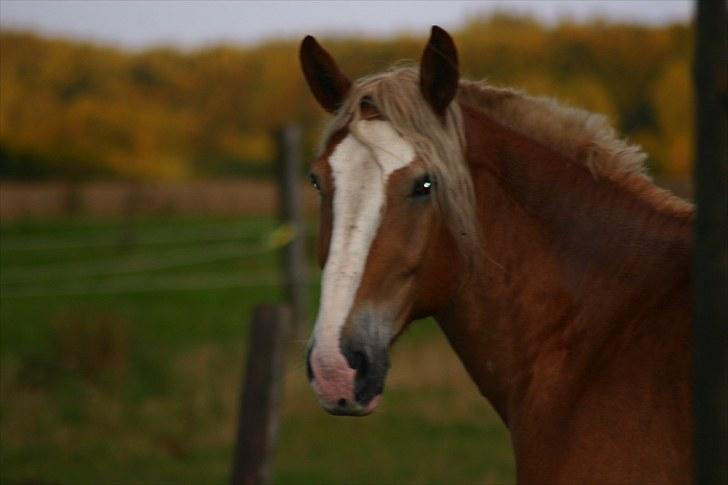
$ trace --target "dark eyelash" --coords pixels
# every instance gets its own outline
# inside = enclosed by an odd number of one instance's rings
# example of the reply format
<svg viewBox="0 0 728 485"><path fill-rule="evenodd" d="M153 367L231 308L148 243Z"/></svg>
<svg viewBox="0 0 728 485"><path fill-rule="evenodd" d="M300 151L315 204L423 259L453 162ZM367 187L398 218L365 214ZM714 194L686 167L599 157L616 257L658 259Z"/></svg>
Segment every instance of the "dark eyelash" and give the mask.
<svg viewBox="0 0 728 485"><path fill-rule="evenodd" d="M320 191L320 183L318 178L316 174L310 172L309 177L309 181L312 186L318 191Z"/></svg>
<svg viewBox="0 0 728 485"><path fill-rule="evenodd" d="M411 192L410 197L417 198L421 198L429 196L434 186L434 183L431 178L429 174L426 174L416 180L413 187Z"/></svg>

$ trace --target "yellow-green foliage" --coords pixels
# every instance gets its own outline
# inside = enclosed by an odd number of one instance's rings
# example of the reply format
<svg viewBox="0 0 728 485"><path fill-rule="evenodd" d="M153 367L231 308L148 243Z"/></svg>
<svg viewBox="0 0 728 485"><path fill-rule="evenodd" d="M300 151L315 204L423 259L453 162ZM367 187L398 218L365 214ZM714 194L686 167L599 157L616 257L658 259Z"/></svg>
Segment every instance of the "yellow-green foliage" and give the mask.
<svg viewBox="0 0 728 485"><path fill-rule="evenodd" d="M164 48L135 53L63 40L51 40L20 32L3 32L0 37L0 177L61 176L118 176L138 178L179 179L199 176L264 173L274 154L269 132L284 121L301 120L307 127L307 146L311 153L324 114L314 103L299 72L296 41L273 42L250 48L222 46L187 53ZM453 34L460 49L462 70L468 78L486 78L493 84L519 87L608 115L625 135L644 145L651 156L652 169L672 176L685 176L690 170L692 147L692 89L690 81L691 30L686 26L650 27L595 22L587 24L564 23L550 29L529 18L498 16L472 21ZM387 40L322 39L352 78L382 69L402 59L418 60L425 38L401 37Z"/></svg>

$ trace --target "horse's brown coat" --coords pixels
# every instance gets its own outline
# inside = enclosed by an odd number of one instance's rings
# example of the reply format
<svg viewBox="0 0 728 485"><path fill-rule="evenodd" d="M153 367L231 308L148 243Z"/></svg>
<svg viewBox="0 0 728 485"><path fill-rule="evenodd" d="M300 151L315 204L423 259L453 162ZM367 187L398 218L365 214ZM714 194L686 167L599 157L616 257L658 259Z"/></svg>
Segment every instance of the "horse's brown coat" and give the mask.
<svg viewBox="0 0 728 485"><path fill-rule="evenodd" d="M692 475L692 426L690 376L690 257L692 249L692 212L686 204L666 202L665 195L642 176L608 177L595 175L586 164L561 153L461 102L465 139L465 154L475 190L477 222L482 231L482 257L477 268L466 267L458 254L456 238L435 203L414 205L405 194L422 168L417 161L391 174L382 222L370 250L353 307L376 304L390 313L398 335L412 318L433 314L483 395L487 397L511 431L519 483L688 483ZM331 208L323 194L320 255L323 262L331 229ZM314 168L325 176L328 152L342 139L335 135Z"/></svg>
<svg viewBox="0 0 728 485"><path fill-rule="evenodd" d="M692 459L689 372L690 350L690 280L691 218L651 205L650 186L624 187L609 180L595 180L584 165L571 162L466 108L469 163L472 167L486 251L499 265L485 261L482 270L437 319L484 395L489 398L511 429L520 482L623 483L689 483Z"/></svg>
<svg viewBox="0 0 728 485"><path fill-rule="evenodd" d="M689 483L692 459L689 372L689 348L691 216L652 204L649 183L625 186L604 178L596 180L585 165L570 161L464 106L468 157L476 190L479 222L483 230L485 259L479 272L466 279L451 256L457 253L452 237L434 207L414 216L402 202L415 168L405 167L392 175L384 219L373 244L354 306L374 301L391 305L400 332L410 319L434 314L475 382L511 430L520 482L619 483ZM328 241L331 208L323 204L321 241ZM326 154L316 163L325 174Z"/></svg>

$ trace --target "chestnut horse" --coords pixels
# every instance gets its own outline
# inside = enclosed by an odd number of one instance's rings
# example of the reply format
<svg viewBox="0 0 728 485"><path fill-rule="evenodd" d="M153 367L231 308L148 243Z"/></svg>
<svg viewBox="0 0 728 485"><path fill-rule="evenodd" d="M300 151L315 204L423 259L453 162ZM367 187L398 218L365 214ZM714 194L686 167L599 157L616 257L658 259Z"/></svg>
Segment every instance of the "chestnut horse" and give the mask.
<svg viewBox="0 0 728 485"><path fill-rule="evenodd" d="M323 269L320 308L307 355L309 378L322 406L332 414L366 415L377 407L389 365L388 348L411 320L433 315L476 384L510 430L519 483L683 483L692 480L690 353L692 206L654 185L644 173L642 150L619 139L603 117L516 91L460 79L456 49L450 35L434 26L419 68L400 67L351 83L313 37L303 39L300 54L303 71L315 99L334 116L310 176L320 195L321 212L318 256Z"/></svg>

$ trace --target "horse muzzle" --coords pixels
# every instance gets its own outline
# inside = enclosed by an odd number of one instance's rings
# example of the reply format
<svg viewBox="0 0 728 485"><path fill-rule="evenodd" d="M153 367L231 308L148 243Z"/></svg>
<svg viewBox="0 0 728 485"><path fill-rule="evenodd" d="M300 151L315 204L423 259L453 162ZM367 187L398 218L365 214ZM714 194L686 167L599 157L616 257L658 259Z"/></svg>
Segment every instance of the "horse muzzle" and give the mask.
<svg viewBox="0 0 728 485"><path fill-rule="evenodd" d="M366 342L358 338L346 338L342 336L339 340L338 348L326 348L318 345L313 341L307 352L307 372L309 381L316 392L320 403L325 410L335 415L366 416L376 409L384 388L384 383L390 363L386 347Z"/></svg>

